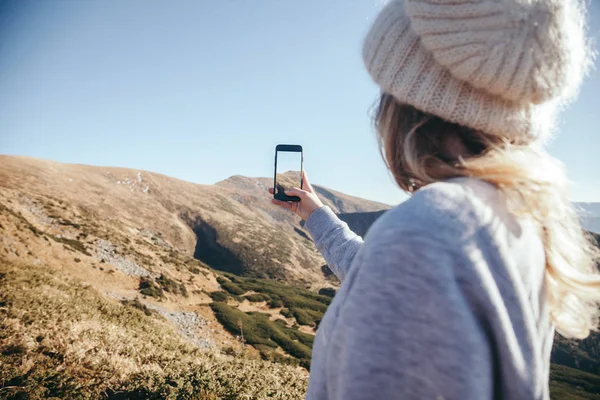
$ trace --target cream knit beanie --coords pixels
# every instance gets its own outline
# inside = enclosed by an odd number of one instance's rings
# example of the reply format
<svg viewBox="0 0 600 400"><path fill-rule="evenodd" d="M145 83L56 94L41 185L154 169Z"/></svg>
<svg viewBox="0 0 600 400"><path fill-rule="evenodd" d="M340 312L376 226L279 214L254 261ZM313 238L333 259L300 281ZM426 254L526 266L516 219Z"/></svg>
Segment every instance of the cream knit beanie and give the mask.
<svg viewBox="0 0 600 400"><path fill-rule="evenodd" d="M394 0L381 11L366 37L363 50L363 58L370 74L383 91L391 94L399 101L453 122L527 143L548 138L553 128L556 111L574 97L590 62L590 57L586 40L583 7L577 0Z"/></svg>

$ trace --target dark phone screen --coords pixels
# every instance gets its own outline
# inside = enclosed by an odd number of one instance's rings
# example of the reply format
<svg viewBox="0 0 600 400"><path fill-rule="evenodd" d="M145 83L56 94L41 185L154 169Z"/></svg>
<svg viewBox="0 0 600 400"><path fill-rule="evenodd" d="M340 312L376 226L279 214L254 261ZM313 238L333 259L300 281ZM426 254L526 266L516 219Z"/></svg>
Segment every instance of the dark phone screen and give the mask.
<svg viewBox="0 0 600 400"><path fill-rule="evenodd" d="M301 184L302 152L285 151L277 151L276 180L276 194L284 195L284 190L288 190L294 187L301 188Z"/></svg>

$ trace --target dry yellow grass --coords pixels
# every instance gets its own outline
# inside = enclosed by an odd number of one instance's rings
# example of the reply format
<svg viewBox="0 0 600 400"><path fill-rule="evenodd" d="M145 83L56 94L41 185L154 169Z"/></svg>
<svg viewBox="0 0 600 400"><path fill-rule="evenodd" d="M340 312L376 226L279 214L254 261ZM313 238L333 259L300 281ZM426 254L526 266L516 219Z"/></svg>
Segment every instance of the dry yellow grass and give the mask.
<svg viewBox="0 0 600 400"><path fill-rule="evenodd" d="M123 398L258 399L303 399L308 374L304 370L240 356L234 357L226 356L214 351L203 351L185 342L159 317L146 315L139 310L107 299L77 280L43 267L15 263L2 259L0 265L0 397L40 399L52 397L69 398Z"/></svg>

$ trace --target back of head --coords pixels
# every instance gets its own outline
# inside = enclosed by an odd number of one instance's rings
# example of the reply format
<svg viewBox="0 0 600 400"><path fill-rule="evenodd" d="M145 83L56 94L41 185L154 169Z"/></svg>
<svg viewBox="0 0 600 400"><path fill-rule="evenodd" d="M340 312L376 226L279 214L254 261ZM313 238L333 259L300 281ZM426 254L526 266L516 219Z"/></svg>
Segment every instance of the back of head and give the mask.
<svg viewBox="0 0 600 400"><path fill-rule="evenodd" d="M591 59L585 33L584 6L577 0L397 0L389 3L380 13L366 37L363 56L367 69L382 91L375 121L384 158L399 185L409 192L433 182L459 176L475 177L491 183L504 193L511 212L535 220L539 226L546 253L546 288L557 330L567 337L585 337L597 326L600 297L600 276L597 269L598 251L581 228L577 214L568 196L567 180L561 165L543 150L543 144L552 135L557 112L575 98Z"/></svg>

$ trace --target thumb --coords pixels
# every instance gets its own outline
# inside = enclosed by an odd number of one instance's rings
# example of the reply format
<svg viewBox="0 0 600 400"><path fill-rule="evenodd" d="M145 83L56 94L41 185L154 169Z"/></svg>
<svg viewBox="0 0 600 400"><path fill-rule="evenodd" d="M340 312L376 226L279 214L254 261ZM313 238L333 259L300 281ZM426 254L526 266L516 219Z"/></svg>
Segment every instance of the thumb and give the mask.
<svg viewBox="0 0 600 400"><path fill-rule="evenodd" d="M308 197L309 192L306 191L295 187L291 189L285 191L285 194L288 196L296 196L302 198L300 199L304 199Z"/></svg>

